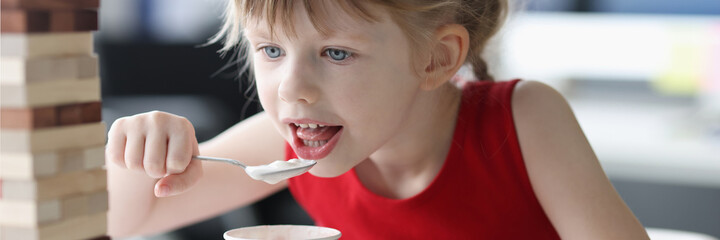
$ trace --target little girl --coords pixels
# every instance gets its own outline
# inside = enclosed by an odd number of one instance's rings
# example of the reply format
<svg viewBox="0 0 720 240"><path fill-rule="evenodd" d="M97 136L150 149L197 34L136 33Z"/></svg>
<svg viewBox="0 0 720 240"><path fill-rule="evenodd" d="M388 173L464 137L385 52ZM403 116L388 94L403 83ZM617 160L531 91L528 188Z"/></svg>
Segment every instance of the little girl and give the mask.
<svg viewBox="0 0 720 240"><path fill-rule="evenodd" d="M209 141L198 145L192 126L185 118L162 112L151 112L119 119L111 126L106 153L109 173L110 203L110 235L123 236L158 233L196 222L254 202L287 187L318 225L339 229L345 239L646 239L646 232L610 184L562 95L542 83L526 81L493 82L481 55L487 41L499 27L507 10L506 0L302 0L231 0L222 32L228 51L238 44L249 62L264 111L242 122ZM297 158L318 160L309 173L272 185L249 178L242 169L219 163L191 160L194 155L234 158L255 166L281 159ZM463 65L470 65L477 79L458 86L452 80Z"/></svg>

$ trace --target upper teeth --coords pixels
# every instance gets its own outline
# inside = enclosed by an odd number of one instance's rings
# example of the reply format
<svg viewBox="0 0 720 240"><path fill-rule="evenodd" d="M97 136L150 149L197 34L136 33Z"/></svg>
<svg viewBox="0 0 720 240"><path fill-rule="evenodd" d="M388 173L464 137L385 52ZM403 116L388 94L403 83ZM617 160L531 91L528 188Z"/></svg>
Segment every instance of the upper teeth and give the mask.
<svg viewBox="0 0 720 240"><path fill-rule="evenodd" d="M311 124L313 123L307 124L302 124L294 123L295 126L303 128L308 128L308 127L313 129L319 127L325 127L325 125L317 124Z"/></svg>

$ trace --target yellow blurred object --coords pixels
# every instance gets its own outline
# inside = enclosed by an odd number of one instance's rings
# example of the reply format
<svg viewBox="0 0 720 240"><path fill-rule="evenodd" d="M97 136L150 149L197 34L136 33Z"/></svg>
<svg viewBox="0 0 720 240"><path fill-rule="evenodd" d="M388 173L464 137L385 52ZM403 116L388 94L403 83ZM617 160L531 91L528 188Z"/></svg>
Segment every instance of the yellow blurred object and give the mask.
<svg viewBox="0 0 720 240"><path fill-rule="evenodd" d="M709 72L711 51L710 47L711 35L707 28L703 26L676 26L672 28L672 35L671 60L667 70L652 82L654 88L662 94L680 96L692 96L697 95L700 89L701 81Z"/></svg>

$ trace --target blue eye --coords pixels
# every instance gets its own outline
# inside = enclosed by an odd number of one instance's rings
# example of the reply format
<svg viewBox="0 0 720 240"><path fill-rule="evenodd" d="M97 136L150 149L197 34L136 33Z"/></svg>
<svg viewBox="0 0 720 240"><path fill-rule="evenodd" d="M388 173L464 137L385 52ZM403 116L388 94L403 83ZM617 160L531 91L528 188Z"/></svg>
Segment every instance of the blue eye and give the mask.
<svg viewBox="0 0 720 240"><path fill-rule="evenodd" d="M351 55L350 53L344 50L336 49L327 49L326 51L325 49L325 54L335 61L342 61L350 57Z"/></svg>
<svg viewBox="0 0 720 240"><path fill-rule="evenodd" d="M282 51L280 48L272 46L267 46L263 48L264 51L269 58L277 58L281 56L282 55Z"/></svg>

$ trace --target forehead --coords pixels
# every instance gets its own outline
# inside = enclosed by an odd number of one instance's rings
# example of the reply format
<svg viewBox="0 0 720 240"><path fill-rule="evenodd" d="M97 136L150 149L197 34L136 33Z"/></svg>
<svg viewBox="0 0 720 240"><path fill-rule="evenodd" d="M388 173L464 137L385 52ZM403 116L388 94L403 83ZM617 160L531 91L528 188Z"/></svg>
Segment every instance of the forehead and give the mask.
<svg viewBox="0 0 720 240"><path fill-rule="evenodd" d="M244 6L252 8L241 11L243 23L243 31L248 35L261 36L272 39L279 36L285 38L297 38L299 33L303 35L313 30L324 38L342 36L362 39L380 24L387 24L392 22L388 13L383 7L368 3L368 1L362 3L350 0L336 0L326 1L322 0L274 1L261 1L260 5Z"/></svg>

